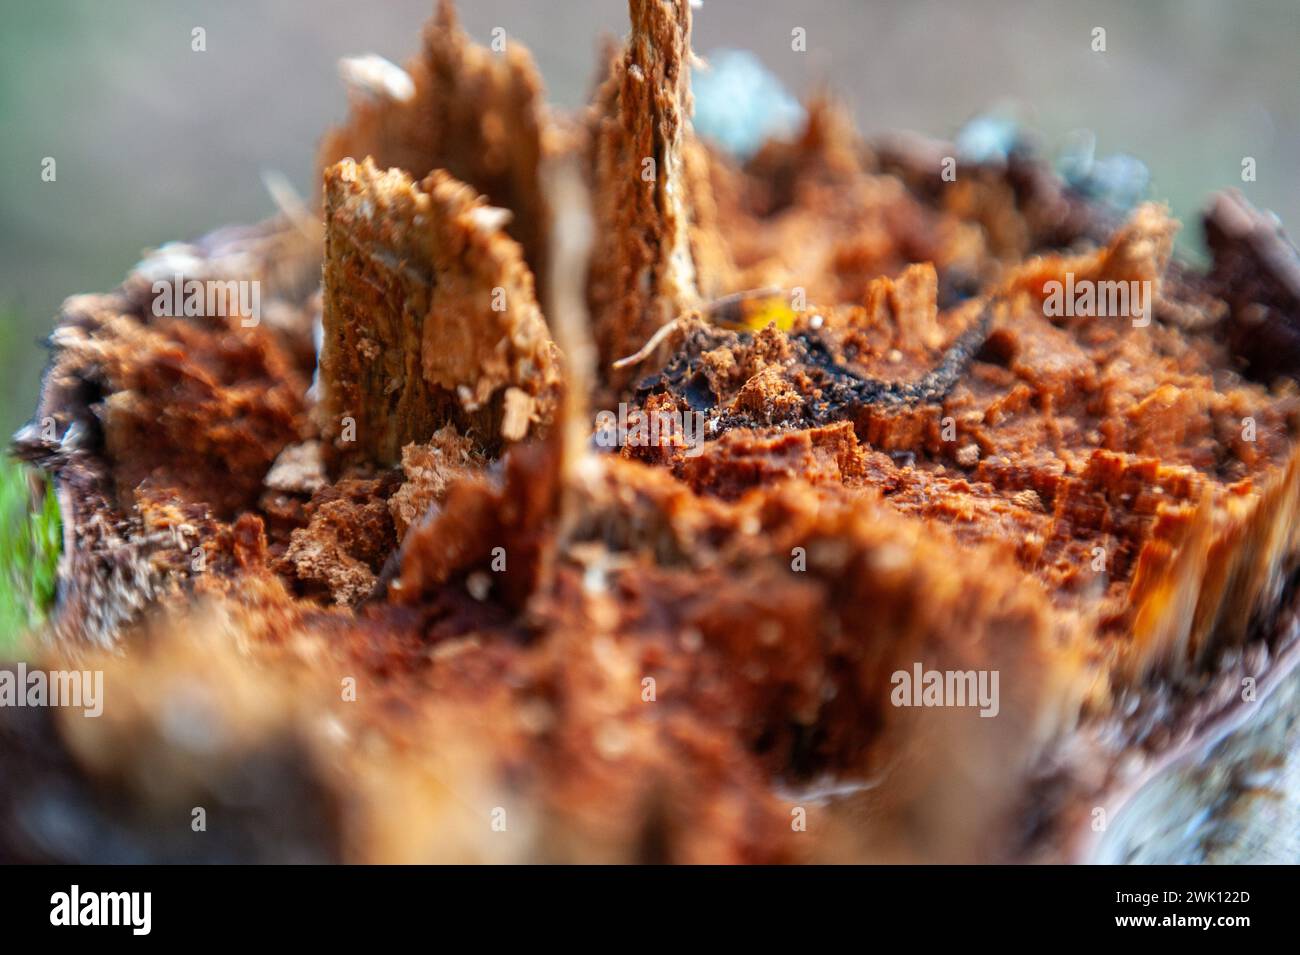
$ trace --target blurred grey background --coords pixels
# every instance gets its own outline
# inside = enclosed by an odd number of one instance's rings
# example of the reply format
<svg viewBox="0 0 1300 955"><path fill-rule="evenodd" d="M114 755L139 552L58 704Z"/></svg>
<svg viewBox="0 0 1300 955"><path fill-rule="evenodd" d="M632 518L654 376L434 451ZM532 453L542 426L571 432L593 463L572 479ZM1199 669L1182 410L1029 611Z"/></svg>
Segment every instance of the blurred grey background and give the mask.
<svg viewBox="0 0 1300 955"><path fill-rule="evenodd" d="M40 345L64 296L113 287L147 248L231 222L258 220L274 210L259 177L263 170L280 170L305 193L312 188L313 156L320 133L346 113L336 62L340 56L374 52L400 63L415 51L434 0L207 0L2 0L0 45L0 427L8 433L30 414L44 353ZM1127 152L1149 163L1154 197L1169 200L1180 217L1193 217L1211 190L1234 184L1300 232L1300 48L1300 0L1104 0L1100 2L976 0L706 0L696 14L696 48L705 54L718 47L749 48L798 96L829 86L850 106L865 134L904 128L950 137L968 118L997 106L1011 106L1054 148L1075 128L1095 130L1098 153ZM624 0L463 0L462 24L482 43L497 25L533 50L555 105L577 107L593 85L599 36L624 34L627 14ZM1243 156L1257 159L1257 182L1241 183ZM41 182L41 163L48 155L57 161L57 181ZM791 29L806 28L808 52L791 51ZM191 29L206 29L207 52L191 51ZM1107 52L1091 51L1092 29L1106 28Z"/></svg>

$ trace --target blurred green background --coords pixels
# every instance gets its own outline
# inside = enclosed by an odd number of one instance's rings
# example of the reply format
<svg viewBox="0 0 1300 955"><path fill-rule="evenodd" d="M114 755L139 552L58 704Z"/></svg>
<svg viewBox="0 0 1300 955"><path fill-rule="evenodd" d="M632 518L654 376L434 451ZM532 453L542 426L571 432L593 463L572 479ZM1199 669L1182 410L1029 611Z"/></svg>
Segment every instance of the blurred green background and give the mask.
<svg viewBox="0 0 1300 955"><path fill-rule="evenodd" d="M340 56L374 52L399 62L414 52L434 0L389 0L371 5L342 0L5 0L0 29L0 433L10 433L32 414L47 335L64 296L113 287L148 247L201 234L220 224L261 219L273 211L260 177L264 169L282 172L304 193L311 191L314 150L321 132L346 112L336 64ZM1299 0L1124 0L1039 2L706 0L696 15L696 49L749 48L799 97L829 87L848 104L866 135L903 128L949 137L972 115L1007 108L1037 131L1049 152L1079 128L1095 131L1098 153L1127 152L1148 162L1153 194L1190 223L1184 246L1194 251L1200 235L1194 219L1210 191L1233 184L1300 231L1300 47ZM555 104L573 108L585 102L596 77L600 38L626 32L626 4L620 0L474 0L460 4L463 24L481 42L498 26L533 50ZM47 593L58 517L47 508L28 515L27 476L0 461L0 651ZM1257 181L1241 183L1244 156L1257 159ZM806 30L807 52L790 49L793 28ZM1106 29L1106 52L1091 49L1094 27ZM54 182L40 178L45 156L57 162ZM190 48L195 27L206 30L206 51Z"/></svg>
<svg viewBox="0 0 1300 955"><path fill-rule="evenodd" d="M112 287L149 246L199 234L221 223L256 220L273 211L259 177L263 169L281 170L303 191L310 189L314 147L323 128L344 115L345 100L335 67L339 56L375 52L400 62L419 47L419 30L434 0L388 0L370 5L341 0L46 0L6 1L0 41L0 430L9 433L30 414L44 353L40 345L64 296ZM1135 0L1011 2L707 0L696 13L696 48L704 53L722 46L750 48L798 95L825 85L843 95L866 133L902 128L949 136L969 117L999 104L1012 104L1052 147L1076 127L1096 130L1099 153L1127 151L1151 165L1154 196L1170 200L1178 214L1194 215L1212 189L1235 184L1300 229L1300 150L1300 4L1295 0ZM496 25L534 50L554 103L573 107L584 100L595 76L599 35L624 33L627 9L622 0L474 0L460 4L463 23L482 42ZM797 25L807 29L808 52L791 52L790 31ZM1241 184L1241 158L1257 158L1258 181ZM48 155L57 161L57 182L41 182L41 161ZM1107 29L1107 52L1091 51L1091 29ZM191 29L206 29L207 52L191 51Z"/></svg>
<svg viewBox="0 0 1300 955"><path fill-rule="evenodd" d="M40 624L55 595L57 566L61 543L61 526L57 503L46 479L33 478L29 470L6 460L0 460L0 661L12 659L26 649L21 637ZM33 508L32 500L40 501Z"/></svg>

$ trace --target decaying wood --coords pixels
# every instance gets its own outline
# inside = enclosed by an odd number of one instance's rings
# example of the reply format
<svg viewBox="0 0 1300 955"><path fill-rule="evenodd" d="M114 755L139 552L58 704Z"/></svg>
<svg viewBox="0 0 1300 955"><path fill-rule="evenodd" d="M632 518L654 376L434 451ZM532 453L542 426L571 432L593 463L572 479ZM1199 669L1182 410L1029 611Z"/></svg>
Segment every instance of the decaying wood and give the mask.
<svg viewBox="0 0 1300 955"><path fill-rule="evenodd" d="M511 38L504 54L470 45L444 3L405 71L370 59L348 64L354 113L322 146L323 229L296 215L150 254L117 291L64 304L36 417L17 446L55 478L67 532L56 615L40 663L100 668L115 690L102 719L0 708L0 812L0 857L29 860L671 861L704 862L1081 860L1116 851L1090 837L1093 808L1126 805L1134 790L1250 718L1257 698L1279 690L1300 654L1295 569L1300 552L1300 413L1291 365L1262 362L1259 341L1285 340L1297 323L1289 241L1240 199L1221 200L1210 220L1216 267L1206 275L1173 261L1174 222L1155 204L1116 220L1065 192L1041 161L980 167L950 192L927 173L925 144L864 146L834 103L814 101L799 135L768 143L744 169L696 139L691 129L689 0L630 0L631 32L583 125L551 124L528 53ZM260 282L262 316L157 314L155 281ZM1073 280L1150 286L1148 318L1045 308L1048 285ZM998 675L996 699L937 706L899 690L903 674ZM221 846L194 856L182 806L203 802L236 819ZM31 805L56 783L96 825L73 840ZM547 274L555 316L539 306L536 275Z"/></svg>
<svg viewBox="0 0 1300 955"><path fill-rule="evenodd" d="M610 76L598 93L593 156L596 230L604 239L595 246L590 275L590 295L595 340L602 360L607 364L634 351L657 329L700 300L692 239L694 220L689 152L691 99L689 80L691 13L689 3L635 0L629 4L633 27L622 56L614 61Z"/></svg>
<svg viewBox="0 0 1300 955"><path fill-rule="evenodd" d="M460 27L452 3L441 0L436 15L425 28L421 53L400 68L391 66L350 71L352 112L346 124L326 134L319 153L322 172L346 157L359 162L369 156L380 169L397 167L419 182L435 169L442 169L486 196L489 202L514 213L506 229L521 245L534 275L545 275L544 253L551 220L540 186L539 164L560 134L550 128L545 112L541 80L528 49L513 38L502 38L506 48L499 53L471 42Z"/></svg>
<svg viewBox="0 0 1300 955"><path fill-rule="evenodd" d="M517 441L549 421L560 389L559 359L536 301L532 276L525 265L519 246L501 230L509 214L490 206L470 188L439 169L417 186L401 170L378 171L372 163L344 160L326 172L326 237L321 375L324 436L332 462L396 465L406 444L425 441L446 424L455 424L494 452L504 442Z"/></svg>

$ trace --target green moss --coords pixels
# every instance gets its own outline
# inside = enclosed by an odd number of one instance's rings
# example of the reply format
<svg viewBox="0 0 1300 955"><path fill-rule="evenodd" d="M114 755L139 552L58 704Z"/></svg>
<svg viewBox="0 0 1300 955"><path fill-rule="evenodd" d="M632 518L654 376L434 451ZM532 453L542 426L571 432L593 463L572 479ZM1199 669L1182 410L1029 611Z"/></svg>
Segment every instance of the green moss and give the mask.
<svg viewBox="0 0 1300 955"><path fill-rule="evenodd" d="M47 479L38 505L32 500L32 470L0 454L0 658L11 656L18 650L21 637L42 622L52 605L56 593L57 570L62 538L61 520L56 497Z"/></svg>

